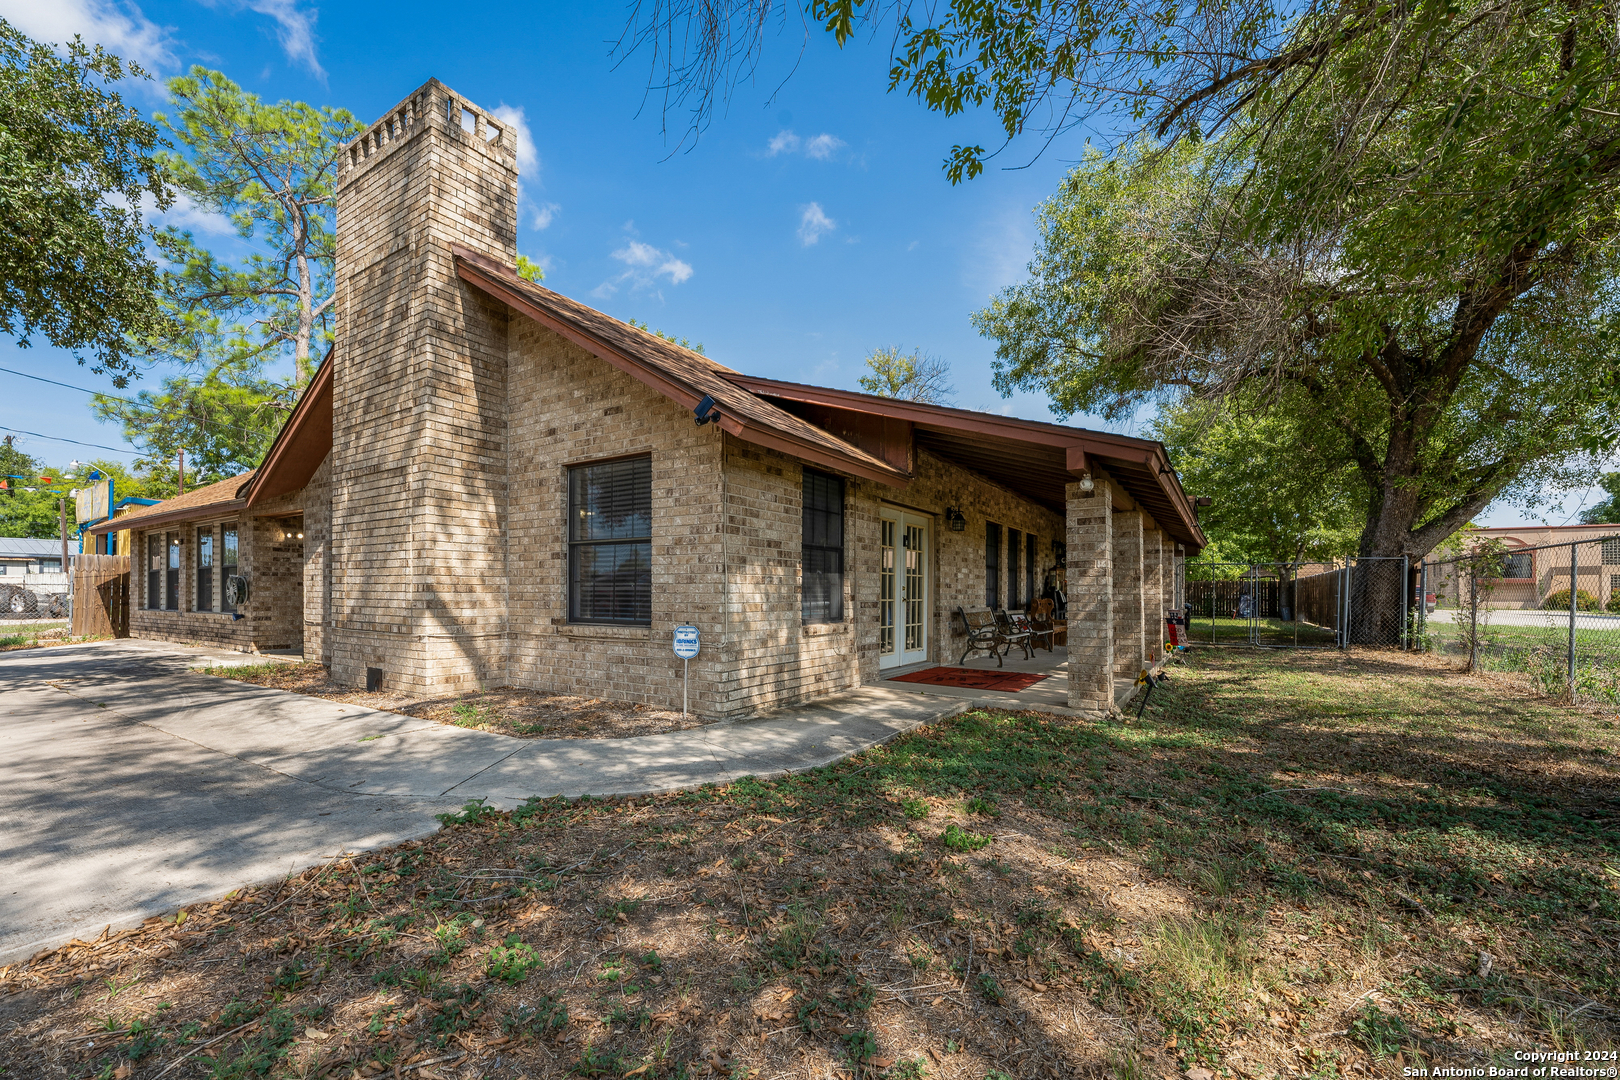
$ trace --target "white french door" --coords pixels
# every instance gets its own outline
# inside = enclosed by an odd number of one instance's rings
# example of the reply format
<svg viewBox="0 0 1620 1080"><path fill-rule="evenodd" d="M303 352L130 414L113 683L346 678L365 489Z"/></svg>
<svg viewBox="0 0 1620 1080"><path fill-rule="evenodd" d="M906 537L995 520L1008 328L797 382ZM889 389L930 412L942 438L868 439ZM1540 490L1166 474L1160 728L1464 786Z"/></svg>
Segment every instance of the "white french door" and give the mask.
<svg viewBox="0 0 1620 1080"><path fill-rule="evenodd" d="M880 537L879 668L891 668L926 661L928 657L929 612L931 607L929 571L930 565L930 519L883 506L880 511Z"/></svg>

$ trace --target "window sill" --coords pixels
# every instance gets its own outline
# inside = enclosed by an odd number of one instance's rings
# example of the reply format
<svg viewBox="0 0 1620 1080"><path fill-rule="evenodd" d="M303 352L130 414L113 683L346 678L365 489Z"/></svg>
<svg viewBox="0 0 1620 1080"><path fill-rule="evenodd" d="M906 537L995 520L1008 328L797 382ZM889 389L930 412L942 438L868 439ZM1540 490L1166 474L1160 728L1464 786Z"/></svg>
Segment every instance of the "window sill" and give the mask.
<svg viewBox="0 0 1620 1080"><path fill-rule="evenodd" d="M845 633L852 629L852 623L846 622L802 624L802 632L805 637L825 636Z"/></svg>
<svg viewBox="0 0 1620 1080"><path fill-rule="evenodd" d="M644 626L624 626L588 624L566 624L554 627L554 632L559 636L582 639L613 640L650 640L652 628Z"/></svg>

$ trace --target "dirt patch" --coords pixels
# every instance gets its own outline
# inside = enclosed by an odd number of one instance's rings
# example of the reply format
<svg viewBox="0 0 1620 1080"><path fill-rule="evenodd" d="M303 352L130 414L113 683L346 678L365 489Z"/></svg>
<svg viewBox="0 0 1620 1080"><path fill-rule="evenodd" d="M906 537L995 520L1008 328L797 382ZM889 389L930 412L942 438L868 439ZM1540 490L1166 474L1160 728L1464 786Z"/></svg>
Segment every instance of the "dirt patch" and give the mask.
<svg viewBox="0 0 1620 1080"><path fill-rule="evenodd" d="M390 711L452 725L526 738L571 739L615 739L679 731L706 723L696 716L657 707L507 687L468 694L429 696L390 691L368 692L333 683L324 665L309 663L273 663L205 668L204 673L374 709Z"/></svg>

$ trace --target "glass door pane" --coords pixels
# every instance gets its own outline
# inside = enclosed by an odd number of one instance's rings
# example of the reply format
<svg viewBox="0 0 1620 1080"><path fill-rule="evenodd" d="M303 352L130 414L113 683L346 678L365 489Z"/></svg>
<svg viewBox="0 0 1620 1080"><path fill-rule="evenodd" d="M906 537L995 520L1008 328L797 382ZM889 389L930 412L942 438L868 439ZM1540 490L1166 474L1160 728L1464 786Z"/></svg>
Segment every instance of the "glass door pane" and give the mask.
<svg viewBox="0 0 1620 1080"><path fill-rule="evenodd" d="M881 519L880 592L879 614L880 624L879 655L891 655L895 652L896 562L895 539L896 522L888 519Z"/></svg>
<svg viewBox="0 0 1620 1080"><path fill-rule="evenodd" d="M904 531L905 577L905 649L909 652L924 648L924 606L926 597L923 563L925 540L925 529L919 526L907 524Z"/></svg>

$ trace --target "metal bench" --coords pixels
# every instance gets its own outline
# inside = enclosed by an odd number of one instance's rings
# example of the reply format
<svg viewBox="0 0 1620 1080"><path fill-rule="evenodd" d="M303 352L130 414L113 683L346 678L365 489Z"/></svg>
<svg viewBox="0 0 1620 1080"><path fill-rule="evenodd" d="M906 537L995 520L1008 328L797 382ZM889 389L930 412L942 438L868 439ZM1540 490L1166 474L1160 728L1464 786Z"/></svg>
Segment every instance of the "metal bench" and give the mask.
<svg viewBox="0 0 1620 1080"><path fill-rule="evenodd" d="M998 666L1002 666L1002 653L1005 642L994 617L989 611L966 612L963 608L957 607L954 614L960 621L969 641L958 663L959 667L973 652L987 652L997 658Z"/></svg>

